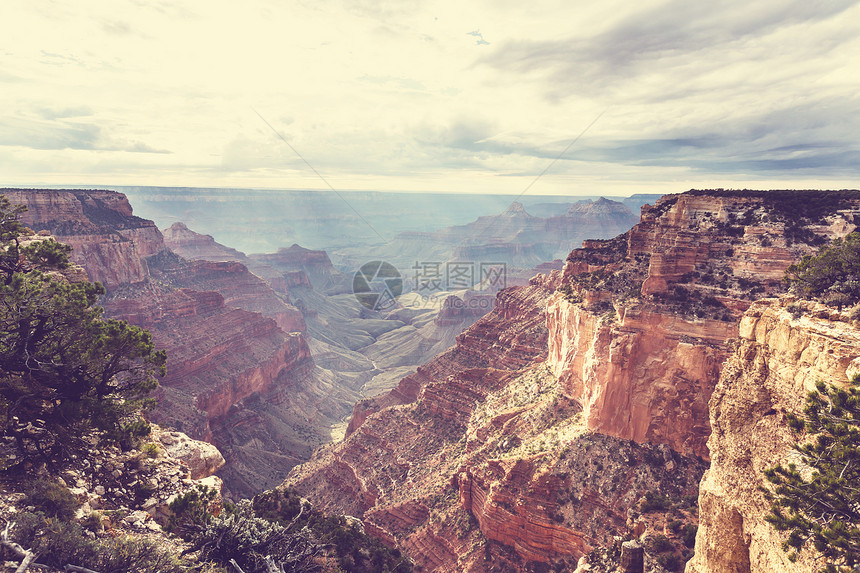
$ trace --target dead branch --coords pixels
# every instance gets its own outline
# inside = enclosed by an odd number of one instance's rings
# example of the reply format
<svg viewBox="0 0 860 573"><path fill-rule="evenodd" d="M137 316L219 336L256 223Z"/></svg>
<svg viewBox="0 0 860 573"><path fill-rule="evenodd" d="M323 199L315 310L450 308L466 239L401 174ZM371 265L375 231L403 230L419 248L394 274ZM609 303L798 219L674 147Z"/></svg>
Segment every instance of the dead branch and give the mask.
<svg viewBox="0 0 860 573"><path fill-rule="evenodd" d="M98 572L82 567L81 567L68 564L64 566L64 571L68 572L81 573L98 573Z"/></svg>
<svg viewBox="0 0 860 573"><path fill-rule="evenodd" d="M10 550L16 558L20 560L25 559L29 552L20 545L9 540L9 531L13 523L8 521L2 533L0 533L0 545Z"/></svg>
<svg viewBox="0 0 860 573"><path fill-rule="evenodd" d="M15 573L26 573L29 567L36 557L35 553L28 551L18 567Z"/></svg>

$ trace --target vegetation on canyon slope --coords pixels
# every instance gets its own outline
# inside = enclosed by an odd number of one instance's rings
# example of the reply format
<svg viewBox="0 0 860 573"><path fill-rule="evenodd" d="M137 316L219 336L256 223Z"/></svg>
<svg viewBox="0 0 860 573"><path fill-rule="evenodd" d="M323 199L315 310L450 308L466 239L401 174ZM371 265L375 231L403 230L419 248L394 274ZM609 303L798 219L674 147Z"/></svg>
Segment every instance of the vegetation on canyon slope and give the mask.
<svg viewBox="0 0 860 573"><path fill-rule="evenodd" d="M86 281L71 282L57 272L69 267L68 254L72 248L49 239L37 238L17 220L24 207L11 205L5 197L0 196L0 352L0 432L15 439L22 450L51 463L81 447L80 437L90 429L100 430L108 437L128 443L129 437L145 428L134 415L147 405L146 395L157 386L157 377L165 373L166 354L156 349L148 332L125 322L102 318L102 309L94 305L104 290L100 284ZM27 445L18 428L29 424L39 426L38 438L31 430Z"/></svg>
<svg viewBox="0 0 860 573"><path fill-rule="evenodd" d="M68 279L62 272L71 267L68 257L72 247L36 235L18 221L25 207L15 206L0 194L0 443L5 449L0 461L0 489L28 490L23 501L28 511L14 510L15 520L0 527L0 558L32 559L35 554L42 566L109 573L167 573L193 570L214 573L239 570L249 573L280 570L341 573L408 572L413 568L408 558L379 544L342 516L330 517L310 510L306 501L290 498L257 509L247 501L215 518L210 514L214 493L194 490L174 500L175 521L193 521L177 528L197 553L191 557L180 556L173 542L160 544L140 537L105 533L95 536L102 523L97 511L75 519L81 503L56 476L86 457L95 440L118 443L131 451L150 428L140 414L150 403L147 394L157 387L157 378L165 372L166 353L156 350L149 332L122 321L102 318L103 309L94 305L105 290L100 284ZM52 475L27 485L27 471L46 465ZM288 512L298 506L296 517Z"/></svg>
<svg viewBox="0 0 860 573"><path fill-rule="evenodd" d="M854 232L843 238L838 238L829 245L822 247L817 254L804 256L801 261L788 267L786 278L792 291L801 296L818 298L825 303L840 307L860 303L860 233Z"/></svg>
<svg viewBox="0 0 860 573"><path fill-rule="evenodd" d="M771 511L765 518L778 530L789 534L783 545L792 560L797 559L797 552L809 544L828 561L822 571L829 573L851 570L860 563L860 437L860 375L853 378L846 389L819 381L815 389L807 395L803 418L787 413L788 425L800 436L807 435L794 449L801 459L801 464L778 465L766 471L766 477L773 487L764 493L771 504ZM816 255L809 255L786 270L786 280L794 293L805 297L815 297L825 303L840 307L860 303L860 233L855 232L822 248Z"/></svg>
<svg viewBox="0 0 860 573"><path fill-rule="evenodd" d="M805 432L814 436L814 440L806 440L794 448L801 458L802 466L793 463L768 469L765 475L774 487L765 493L772 505L770 514L765 518L778 530L790 533L783 546L793 561L804 546L811 545L828 561L822 571L829 573L852 571L854 566L860 563L860 463L860 376L856 376L846 390L819 381L815 390L808 394L803 419L788 414L789 424L798 434Z"/></svg>

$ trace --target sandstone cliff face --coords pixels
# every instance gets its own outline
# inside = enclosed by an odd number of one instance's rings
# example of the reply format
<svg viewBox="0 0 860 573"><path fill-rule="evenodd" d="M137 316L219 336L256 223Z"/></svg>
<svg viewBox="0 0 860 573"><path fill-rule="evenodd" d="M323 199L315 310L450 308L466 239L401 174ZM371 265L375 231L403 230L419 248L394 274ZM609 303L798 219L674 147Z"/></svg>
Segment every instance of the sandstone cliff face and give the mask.
<svg viewBox="0 0 860 573"><path fill-rule="evenodd" d="M802 255L814 251L814 245L851 230L858 202L848 202L821 221L805 221L799 229L796 222L781 220L781 205L767 196L684 194L663 197L654 207L643 206L642 221L628 233L610 241L586 241L582 249L570 253L560 281L560 292L547 304L549 363L570 397L582 404L588 429L640 442L664 443L681 452L707 458L708 419L707 404L728 351L726 342L737 334L736 321L757 295L779 289L784 270Z"/></svg>
<svg viewBox="0 0 860 573"><path fill-rule="evenodd" d="M715 193L670 195L643 209L642 221L630 231L612 240L589 241L568 256L564 269L533 278L529 287L507 289L499 293L495 310L458 337L457 346L401 380L391 393L357 403L345 443L323 449L308 463L292 472L286 483L327 508L363 516L366 527L388 543L403 545L427 569L442 571L486 571L492 563L502 563L515 570L529 570L531 561L562 567L571 559L609 542L606 536L626 533L624 519L647 487L668 487L667 497L697 492L697 474L708 455L708 403L743 313L760 294L777 291L786 266L824 241L851 231L860 204L856 196L826 204L825 210L791 213L793 195ZM627 473L624 464L602 462L607 486L587 463L566 463L583 455L592 435L605 441L601 461L641 442L642 449L665 448L662 468L651 481ZM573 491L581 504L573 512L561 494ZM624 458L639 466L631 449Z"/></svg>
<svg viewBox="0 0 860 573"><path fill-rule="evenodd" d="M707 401L725 355L724 342L733 334L734 324L715 320L687 321L655 309L629 307L624 309L619 320L618 316L601 317L569 302L558 293L547 305L547 325L549 332L549 365L562 380L566 394L581 404L588 429L639 442L665 443L677 451L707 457L705 445L709 431L707 420Z"/></svg>
<svg viewBox="0 0 860 573"><path fill-rule="evenodd" d="M232 493L252 494L281 480L289 467L309 455L309 443L315 446L328 438L328 425L349 411L328 380L320 381L308 375L314 366L307 343L297 331L305 329L301 313L239 262L186 261L167 250L154 223L135 217L124 195L108 191L46 190L8 190L4 192L12 202L27 205L24 222L37 230L47 230L74 247L71 257L85 268L91 280L102 280L109 291L103 302L107 315L151 330L156 346L168 352L168 372L156 394L159 403L152 418L183 429L194 438L215 442L226 456L229 465L220 471ZM255 443L268 450L269 462L243 463ZM259 429L252 436L244 429L251 412ZM321 394L337 394L340 409L325 403ZM301 402L301 409L290 403L287 395ZM254 474L256 466L265 476Z"/></svg>
<svg viewBox="0 0 860 573"><path fill-rule="evenodd" d="M699 503L701 520L693 559L687 566L687 573L809 572L817 567L808 553L792 564L780 547L785 536L763 520L770 507L758 488L766 485L764 470L792 459L791 446L797 441L786 423L786 413L801 415L806 394L820 380L840 384L860 371L860 329L849 323L846 315L809 303L809 310L797 319L784 308L789 299L770 299L754 303L740 322L738 342L724 367L710 403L710 418L713 431L708 443L711 453L711 466L701 484Z"/></svg>
<svg viewBox="0 0 860 573"><path fill-rule="evenodd" d="M101 282L108 290L124 284L139 283L147 279L148 273L143 257L150 256L163 247L161 234L153 222L133 216L131 207L124 195L112 191L90 190L4 190L3 194L14 204L25 204L29 209L22 215L22 222L36 231L48 230L61 242L74 246L71 259L85 268L91 280Z"/></svg>

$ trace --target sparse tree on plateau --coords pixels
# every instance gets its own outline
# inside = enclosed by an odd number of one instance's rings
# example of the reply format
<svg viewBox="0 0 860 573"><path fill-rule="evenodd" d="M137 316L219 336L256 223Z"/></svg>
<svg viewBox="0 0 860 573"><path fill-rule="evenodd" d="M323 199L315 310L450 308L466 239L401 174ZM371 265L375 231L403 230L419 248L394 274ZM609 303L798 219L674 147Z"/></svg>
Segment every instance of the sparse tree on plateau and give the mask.
<svg viewBox="0 0 860 573"><path fill-rule="evenodd" d="M791 290L804 297L818 298L823 302L842 307L860 302L860 233L854 232L845 237L836 239L829 245L822 247L817 254L804 256L801 261L790 266L786 272L786 280L790 286Z"/></svg>
<svg viewBox="0 0 860 573"><path fill-rule="evenodd" d="M26 230L18 219L25 207L11 205L7 198L0 195L0 435L10 430L15 417L22 423L41 421L54 447L44 455L57 455L58 449L67 446L85 429L100 429L115 437L120 437L128 415L147 405L146 395L157 386L157 377L164 375L166 354L156 349L148 332L125 322L102 318L102 309L94 305L105 289L98 283L70 282L56 271L69 267L68 254L72 248L51 239L27 242L20 239Z"/></svg>
<svg viewBox="0 0 860 573"><path fill-rule="evenodd" d="M818 382L815 390L808 394L803 418L788 415L790 426L799 436L808 438L794 448L801 458L802 466L793 463L774 467L766 471L766 478L773 485L764 492L771 503L771 512L765 517L777 530L789 532L783 547L793 562L799 550L810 545L819 553L824 563L821 571L829 573L854 571L860 560L860 376L856 376L846 389Z"/></svg>

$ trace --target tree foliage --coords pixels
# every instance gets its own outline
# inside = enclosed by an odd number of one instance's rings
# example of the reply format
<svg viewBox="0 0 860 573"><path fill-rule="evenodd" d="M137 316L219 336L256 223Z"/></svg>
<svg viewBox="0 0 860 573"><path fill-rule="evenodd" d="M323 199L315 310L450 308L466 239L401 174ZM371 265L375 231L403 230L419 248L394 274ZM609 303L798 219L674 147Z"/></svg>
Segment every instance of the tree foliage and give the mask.
<svg viewBox="0 0 860 573"><path fill-rule="evenodd" d="M845 237L834 240L831 244L821 248L817 254L804 256L801 261L790 266L786 272L786 280L790 286L791 290L804 297L819 298L823 302L833 304L840 307L860 302L860 233L854 232Z"/></svg>
<svg viewBox="0 0 860 573"><path fill-rule="evenodd" d="M822 570L829 573L847 571L860 563L860 376L856 376L845 390L819 381L815 390L808 394L803 419L789 415L789 425L800 435L805 433L809 439L793 448L801 458L801 465L791 463L774 467L765 472L767 479L773 486L765 492L771 503L771 513L765 517L777 530L789 532L782 549L790 552L789 558L793 560L804 546L810 545L820 553L826 564Z"/></svg>
<svg viewBox="0 0 860 573"><path fill-rule="evenodd" d="M5 197L0 196L0 434L11 431L14 423L38 422L49 433L50 442L58 447L67 446L82 429L97 428L116 436L126 417L147 404L144 396L157 386L157 377L164 374L166 354L156 350L148 332L125 322L103 318L102 309L94 305L105 289L98 283L70 282L57 271L68 267L70 247L52 240L25 240L27 231L18 219L24 207L11 205ZM57 455L56 449L42 454Z"/></svg>

